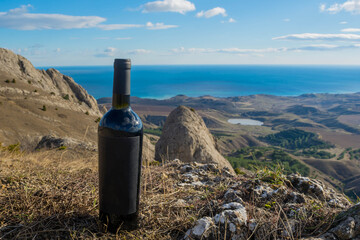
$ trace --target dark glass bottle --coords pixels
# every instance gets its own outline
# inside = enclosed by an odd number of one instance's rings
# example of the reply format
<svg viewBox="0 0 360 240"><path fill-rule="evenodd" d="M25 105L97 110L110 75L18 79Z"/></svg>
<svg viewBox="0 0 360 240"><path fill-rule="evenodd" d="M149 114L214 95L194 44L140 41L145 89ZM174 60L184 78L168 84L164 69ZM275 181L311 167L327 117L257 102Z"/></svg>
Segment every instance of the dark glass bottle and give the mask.
<svg viewBox="0 0 360 240"><path fill-rule="evenodd" d="M131 63L130 59L115 59L114 66L114 77L113 90L112 107L102 118L99 124L98 133L99 167L99 216L102 223L104 223L108 231L115 232L119 229L130 230L135 229L138 224L138 219L140 187L141 165L142 146L143 136L143 126L139 116L130 108L130 75Z"/></svg>

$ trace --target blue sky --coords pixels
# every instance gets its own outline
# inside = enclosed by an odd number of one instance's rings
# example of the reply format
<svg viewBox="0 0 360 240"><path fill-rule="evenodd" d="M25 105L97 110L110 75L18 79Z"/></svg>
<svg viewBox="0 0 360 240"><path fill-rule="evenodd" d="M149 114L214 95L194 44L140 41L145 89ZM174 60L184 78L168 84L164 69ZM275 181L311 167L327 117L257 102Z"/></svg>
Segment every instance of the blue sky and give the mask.
<svg viewBox="0 0 360 240"><path fill-rule="evenodd" d="M146 0L71 0L56 1L42 0L0 0L0 47L8 48L32 61L34 66L111 65L114 58L131 58L134 64L140 65L167 64L321 64L360 65L360 0L277 0L273 1L265 0L158 0L154 1Z"/></svg>

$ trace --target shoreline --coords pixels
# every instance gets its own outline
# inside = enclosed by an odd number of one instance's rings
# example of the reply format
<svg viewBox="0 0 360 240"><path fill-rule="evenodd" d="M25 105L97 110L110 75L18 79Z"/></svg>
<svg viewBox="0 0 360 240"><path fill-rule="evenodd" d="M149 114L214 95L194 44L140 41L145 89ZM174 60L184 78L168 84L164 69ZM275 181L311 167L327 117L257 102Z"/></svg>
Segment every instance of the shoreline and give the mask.
<svg viewBox="0 0 360 240"><path fill-rule="evenodd" d="M278 97L292 98L303 97L301 96L306 97L306 95L310 96L311 95L349 95L360 94L360 92L343 92L339 91L341 92L325 92L309 93L305 93L297 95L285 95L265 94L259 94L241 95L235 96L221 97L209 95L193 96L189 96L184 94L180 94L172 96L166 97L160 98L162 97L156 98L158 97L145 97L131 96L131 98L136 98L144 100L148 99L149 100L160 100L158 101L166 100L170 100L174 98L180 98L178 97L189 98L206 98L227 99L232 98L251 97L259 96ZM105 97L95 98L99 105L99 100L102 101L108 99L112 99L111 95L110 97Z"/></svg>

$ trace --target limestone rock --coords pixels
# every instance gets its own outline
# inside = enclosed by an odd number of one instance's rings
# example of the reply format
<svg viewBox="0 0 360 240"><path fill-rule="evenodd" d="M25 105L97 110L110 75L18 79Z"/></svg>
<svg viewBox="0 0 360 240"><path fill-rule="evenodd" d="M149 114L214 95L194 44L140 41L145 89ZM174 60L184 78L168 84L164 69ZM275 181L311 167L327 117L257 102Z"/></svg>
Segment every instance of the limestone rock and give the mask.
<svg viewBox="0 0 360 240"><path fill-rule="evenodd" d="M235 173L234 172L229 162L217 151L215 142L213 137L207 128L202 118L194 110L184 106L180 106L172 111L169 115L164 125L162 134L156 145L155 158L156 160L161 161L172 159L179 159L184 162L216 163L221 168L228 168L231 173Z"/></svg>
<svg viewBox="0 0 360 240"><path fill-rule="evenodd" d="M296 189L300 192L311 196L322 201L326 201L329 205L335 207L344 208L350 206L350 202L342 195L337 193L332 189L326 188L324 184L320 181L315 179L311 179L307 177L304 177L298 174L291 174L286 177Z"/></svg>
<svg viewBox="0 0 360 240"><path fill-rule="evenodd" d="M355 221L353 217L349 217L344 221L342 222L337 226L333 229L330 231L333 233L340 239L345 240L354 238L356 233L355 232Z"/></svg>
<svg viewBox="0 0 360 240"><path fill-rule="evenodd" d="M205 217L198 220L193 228L188 230L185 235L184 239L205 239L209 237L210 232L211 233L210 229L214 227L214 223L211 217Z"/></svg>

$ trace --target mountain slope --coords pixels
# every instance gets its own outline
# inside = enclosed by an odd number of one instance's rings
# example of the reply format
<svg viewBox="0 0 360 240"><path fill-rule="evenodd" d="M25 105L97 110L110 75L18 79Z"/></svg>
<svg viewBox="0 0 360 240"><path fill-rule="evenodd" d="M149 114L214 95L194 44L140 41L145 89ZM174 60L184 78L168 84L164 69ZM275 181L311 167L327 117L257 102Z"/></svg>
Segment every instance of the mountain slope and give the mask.
<svg viewBox="0 0 360 240"><path fill-rule="evenodd" d="M18 143L25 147L36 143L37 140L43 136L51 134L60 137L69 137L95 144L96 138L97 125L96 121L101 115L96 100L71 78L62 74L55 69L41 70L36 70L28 59L0 47L0 141L6 145Z"/></svg>

